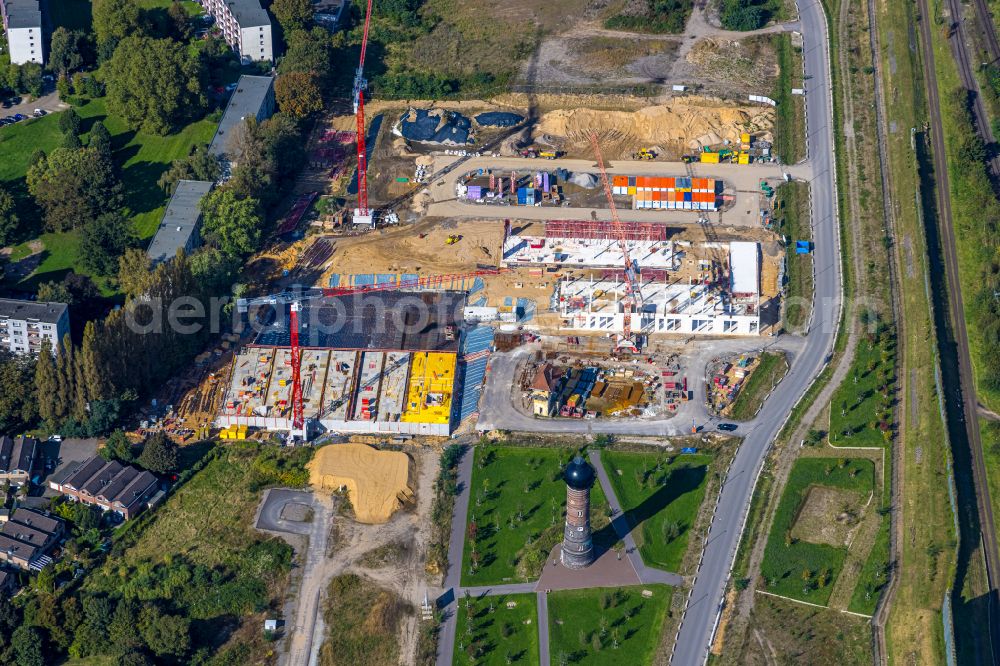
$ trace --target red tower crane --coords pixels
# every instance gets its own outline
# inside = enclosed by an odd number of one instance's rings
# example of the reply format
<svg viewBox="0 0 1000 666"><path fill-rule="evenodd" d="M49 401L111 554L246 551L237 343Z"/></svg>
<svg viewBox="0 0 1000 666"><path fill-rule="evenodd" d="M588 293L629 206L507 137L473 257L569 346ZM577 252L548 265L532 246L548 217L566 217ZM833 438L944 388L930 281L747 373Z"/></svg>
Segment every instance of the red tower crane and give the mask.
<svg viewBox="0 0 1000 666"><path fill-rule="evenodd" d="M626 232L619 218L596 133L591 133L590 138L599 167L602 185L610 208L613 225L613 230L623 256L624 264L624 279L626 286L626 292L623 302L624 315L623 320L623 335L618 344L619 348L624 348L637 353L638 349L632 336L631 319L637 300L641 300L635 267L629 254Z"/></svg>
<svg viewBox="0 0 1000 666"><path fill-rule="evenodd" d="M373 214L368 205L367 174L367 158L365 137L364 92L367 88L367 81L364 77L364 67L369 31L372 8L372 0L368 0L361 47L359 63L353 83L353 102L357 123L358 194L358 206L354 212L354 224L374 224Z"/></svg>
<svg viewBox="0 0 1000 666"><path fill-rule="evenodd" d="M304 413L300 373L301 369L301 353L299 342L298 314L302 305L297 301L293 301L290 305L290 334L292 377L292 383L293 431L304 432Z"/></svg>

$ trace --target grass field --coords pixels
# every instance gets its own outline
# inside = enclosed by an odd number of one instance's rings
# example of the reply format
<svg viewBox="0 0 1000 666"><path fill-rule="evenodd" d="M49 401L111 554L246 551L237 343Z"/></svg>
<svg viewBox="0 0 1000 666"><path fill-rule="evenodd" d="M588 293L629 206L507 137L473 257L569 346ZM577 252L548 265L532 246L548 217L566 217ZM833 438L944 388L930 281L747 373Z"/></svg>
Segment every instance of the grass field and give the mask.
<svg viewBox="0 0 1000 666"><path fill-rule="evenodd" d="M601 454L602 461L630 525L639 526L633 532L643 560L648 565L671 571L679 571L689 541L690 531L704 498L711 456L698 454L674 456L640 453L606 451Z"/></svg>
<svg viewBox="0 0 1000 666"><path fill-rule="evenodd" d="M352 574L344 574L334 578L329 584L323 614L326 632L326 637L320 649L319 666L334 666L345 664L356 666L396 666L399 662L399 627L402 617L413 611L397 595L362 577Z"/></svg>
<svg viewBox="0 0 1000 666"><path fill-rule="evenodd" d="M877 536L859 577L847 610L854 612L869 615L873 614L876 608L881 589L888 582L890 563L891 559L890 555L889 538L890 522L887 516L881 519Z"/></svg>
<svg viewBox="0 0 1000 666"><path fill-rule="evenodd" d="M126 204L136 233L145 243L155 233L168 198L156 182L173 160L186 156L194 145L208 144L214 135L215 123L205 119L193 123L176 133L162 137L129 130L120 118L108 114L104 99L94 99L76 109L81 117L82 140L86 143L90 128L100 119L112 135L116 161L121 169L126 195ZM0 179L15 191L28 196L23 181L31 154L36 148L48 152L60 145L61 137L58 127L58 113L4 129L0 134ZM43 256L39 267L18 286L31 289L41 282L60 279L67 271L86 272L78 264L79 231L46 233L39 227L34 237L44 245ZM26 242L13 249L13 258L30 255Z"/></svg>
<svg viewBox="0 0 1000 666"><path fill-rule="evenodd" d="M871 628L867 619L825 609L820 609L764 595L757 595L749 620L754 630L746 632L744 642L735 659L725 659L723 663L758 666L770 664L835 664L839 666L868 666L872 663L871 644Z"/></svg>
<svg viewBox="0 0 1000 666"><path fill-rule="evenodd" d="M800 458L793 466L774 518L761 568L762 588L769 592L821 605L826 604L847 553L847 548L820 543L813 543L791 536L801 508L809 490L814 487L842 489L857 493L861 504L866 503L874 487L874 465L868 460L813 458Z"/></svg>
<svg viewBox="0 0 1000 666"><path fill-rule="evenodd" d="M803 84L803 77L801 49L792 46L790 34L785 33L777 36L776 43L779 66L779 74L772 97L777 102L774 135L774 151L785 164L793 164L805 158L805 114L803 97L791 95L791 88L801 88Z"/></svg>
<svg viewBox="0 0 1000 666"><path fill-rule="evenodd" d="M512 664L530 666L539 664L537 605L535 594L517 594L468 599L469 609L465 598L459 599L456 626L454 665L471 664L493 666ZM517 605L513 608L508 608L507 604L512 602Z"/></svg>
<svg viewBox="0 0 1000 666"><path fill-rule="evenodd" d="M809 204L809 184L797 180L781 185L777 190L777 232L788 238L788 244L786 248L784 320L785 327L792 331L801 330L808 322L812 306L813 288L813 260L811 254L797 254L795 250L795 241L801 240L812 241Z"/></svg>
<svg viewBox="0 0 1000 666"><path fill-rule="evenodd" d="M896 347L891 332L880 325L876 327L863 322L861 327L869 329L858 343L852 365L847 376L834 394L831 404L830 427L830 442L834 445L858 447L877 447L886 445L886 434L893 425L892 405L895 376Z"/></svg>
<svg viewBox="0 0 1000 666"><path fill-rule="evenodd" d="M729 416L737 420L750 420L756 415L765 399L773 388L784 376L788 369L788 364L783 353L766 352L761 354L760 362L739 392L731 408Z"/></svg>
<svg viewBox="0 0 1000 666"><path fill-rule="evenodd" d="M573 451L547 448L490 447L480 446L475 448L475 465L470 489L471 493L461 577L463 585L484 585L536 578L551 548L561 541L566 490L559 464L570 460ZM599 485L595 485L591 495L592 505L591 518L596 540L602 539L602 529L608 525L607 502ZM475 520L475 549L471 537ZM474 559L479 561L474 571L472 567Z"/></svg>
<svg viewBox="0 0 1000 666"><path fill-rule="evenodd" d="M552 664L577 663L589 666L644 666L652 663L660 640L660 632L673 592L672 588L660 584L640 587L616 588L598 588L553 592L548 595L550 638L550 653ZM648 598L642 596L642 590L651 590L652 596Z"/></svg>

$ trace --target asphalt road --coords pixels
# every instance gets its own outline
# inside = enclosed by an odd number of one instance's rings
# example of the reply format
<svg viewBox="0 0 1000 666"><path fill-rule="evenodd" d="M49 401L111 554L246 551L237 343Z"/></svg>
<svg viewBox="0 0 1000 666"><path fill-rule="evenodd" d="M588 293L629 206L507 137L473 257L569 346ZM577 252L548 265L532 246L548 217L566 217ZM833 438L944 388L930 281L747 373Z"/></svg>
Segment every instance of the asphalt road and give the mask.
<svg viewBox="0 0 1000 666"><path fill-rule="evenodd" d="M539 664L544 665L550 664L549 632L548 623L548 618L547 595L545 592L536 592L537 605L538 625L539 647Z"/></svg>
<svg viewBox="0 0 1000 666"><path fill-rule="evenodd" d="M764 405L753 428L746 436L730 468L706 542L705 550L683 618L671 664L693 666L706 662L724 599L724 594L758 474L768 449L793 408L823 368L832 349L842 306L838 213L836 203L835 162L832 113L832 86L826 16L817 0L799 0L799 7L804 39L804 66L807 86L806 95L807 143L814 174L811 184L811 207L815 245L814 265L816 290L812 320L804 350L793 362L788 374Z"/></svg>

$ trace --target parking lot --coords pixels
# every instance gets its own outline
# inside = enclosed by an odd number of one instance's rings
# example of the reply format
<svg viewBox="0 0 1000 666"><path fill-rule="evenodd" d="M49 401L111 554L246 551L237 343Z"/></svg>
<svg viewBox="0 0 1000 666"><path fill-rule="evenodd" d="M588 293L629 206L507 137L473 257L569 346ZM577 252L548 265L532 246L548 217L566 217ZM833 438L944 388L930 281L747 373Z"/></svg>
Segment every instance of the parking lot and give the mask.
<svg viewBox="0 0 1000 666"><path fill-rule="evenodd" d="M33 100L28 95L16 97L9 101L18 102L7 107L2 105L7 101L0 105L0 120L15 118L19 115L23 117L16 122L21 122L33 117L36 109L42 111L44 115L68 109L69 105L59 100L57 92L53 91ZM4 125L11 124L9 120Z"/></svg>
<svg viewBox="0 0 1000 666"><path fill-rule="evenodd" d="M48 487L48 480L53 479L61 480L66 477L71 470L76 468L77 464L95 455L98 447L98 441L95 437L86 439L66 439L61 442L50 440L41 443L41 453L38 463L40 484L37 489L43 491L44 496L55 496L59 494Z"/></svg>

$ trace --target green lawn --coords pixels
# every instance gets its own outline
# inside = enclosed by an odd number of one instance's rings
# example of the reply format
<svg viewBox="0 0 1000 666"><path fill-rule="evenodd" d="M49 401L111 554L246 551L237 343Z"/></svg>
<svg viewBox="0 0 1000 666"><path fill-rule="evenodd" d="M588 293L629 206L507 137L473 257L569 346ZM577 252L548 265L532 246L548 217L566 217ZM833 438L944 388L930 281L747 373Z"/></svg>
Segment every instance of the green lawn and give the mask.
<svg viewBox="0 0 1000 666"><path fill-rule="evenodd" d="M564 661L592 666L641 666L653 663L659 643L661 630L673 591L671 587L660 585L613 589L599 588L553 592L548 595L551 664L560 664ZM652 596L648 598L642 596L642 590L651 590Z"/></svg>
<svg viewBox="0 0 1000 666"><path fill-rule="evenodd" d="M766 352L761 355L760 363L753 371L740 390L731 408L730 415L735 420L750 420L756 415L766 397L772 389L783 377L789 368L783 353L777 352Z"/></svg>
<svg viewBox="0 0 1000 666"><path fill-rule="evenodd" d="M561 477L559 462L568 462L573 454L572 450L533 448L478 446L475 450L475 463L470 490L471 494L462 567L462 584L466 586L495 584L537 578L549 552L561 540L564 521L566 487ZM606 539L610 532L606 500L598 483L593 489L591 518L596 540ZM476 526L475 554L471 537L473 520ZM478 566L473 570L473 560L478 558Z"/></svg>
<svg viewBox="0 0 1000 666"><path fill-rule="evenodd" d="M888 582L887 569L890 561L889 542L890 520L884 516L880 521L878 534L860 574L847 610L868 615L874 614L881 588Z"/></svg>
<svg viewBox="0 0 1000 666"><path fill-rule="evenodd" d="M870 461L861 459L801 458L795 462L779 504L769 536L761 569L763 588L769 592L821 605L826 605L847 553L847 547L837 547L823 543L814 543L790 536L808 492L813 487L842 489L856 492L858 501L864 505L874 487L874 464Z"/></svg>
<svg viewBox="0 0 1000 666"><path fill-rule="evenodd" d="M858 447L867 446L876 447L885 445L886 440L882 432L893 426L891 409L895 379L895 343L890 330L880 324L862 324L863 328L878 328L877 332L865 331L859 343L848 375L837 389L831 402L830 427L830 442L834 445Z"/></svg>
<svg viewBox="0 0 1000 666"><path fill-rule="evenodd" d="M647 565L678 572L686 551L691 528L704 499L711 456L698 454L674 456L664 454L603 451L601 455L602 461L630 525L639 526L632 532L644 561ZM667 527L674 527L678 533L668 541Z"/></svg>
<svg viewBox="0 0 1000 666"><path fill-rule="evenodd" d="M774 135L774 152L784 164L794 164L805 157L805 138L806 134L803 96L793 96L790 89L803 87L802 60L801 50L792 45L790 35L785 33L777 36L776 42L779 68L779 74L772 97L777 102Z"/></svg>
<svg viewBox="0 0 1000 666"><path fill-rule="evenodd" d="M470 664L499 666L509 664L516 664L526 666L539 664L537 604L535 594L517 594L468 599L469 609L465 598L459 599L453 664L458 665ZM517 604L514 608L507 608L510 602Z"/></svg>
<svg viewBox="0 0 1000 666"><path fill-rule="evenodd" d="M178 132L163 137L129 130L120 118L107 114L105 99L96 99L76 108L82 119L82 140L87 143L90 128L99 120L104 123L112 136L116 160L122 170L122 177L126 192L126 204L138 236L145 243L155 233L168 198L157 185L157 180L168 169L171 162L186 155L195 144L209 144L214 134L216 124L205 119L192 123ZM61 134L58 128L58 113L5 128L0 132L0 177L14 191L27 195L23 181L31 154L36 148L49 152L61 143ZM67 271L85 272L78 264L79 231L44 233L39 219L36 237L45 247L41 263L34 273L20 283L19 288L32 288L41 282L60 279ZM27 242L14 248L12 258L24 257L29 253Z"/></svg>
<svg viewBox="0 0 1000 666"><path fill-rule="evenodd" d="M795 244L797 240L812 241L809 205L809 184L804 182L792 181L780 186L777 190L777 200L775 212L776 231L787 238L788 244L786 248L784 322L786 327L792 330L798 330L804 327L809 318L813 293L813 263L812 254L797 254Z"/></svg>

